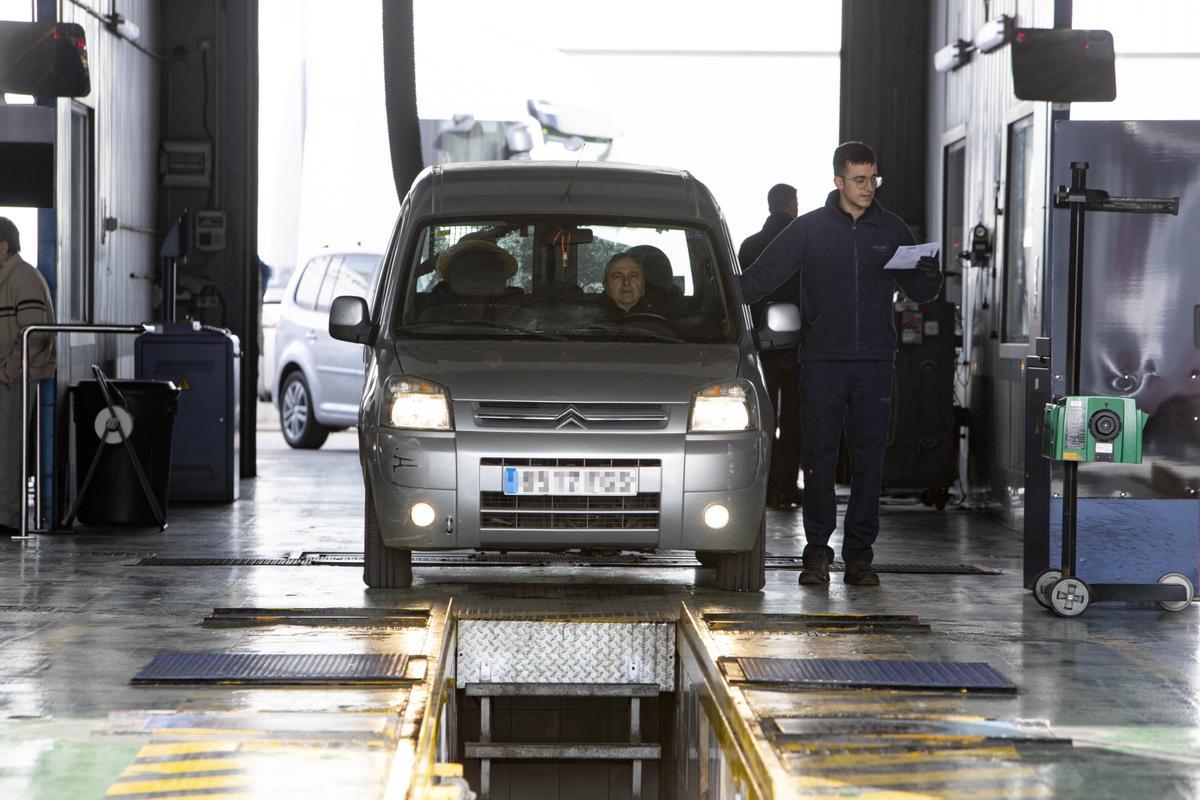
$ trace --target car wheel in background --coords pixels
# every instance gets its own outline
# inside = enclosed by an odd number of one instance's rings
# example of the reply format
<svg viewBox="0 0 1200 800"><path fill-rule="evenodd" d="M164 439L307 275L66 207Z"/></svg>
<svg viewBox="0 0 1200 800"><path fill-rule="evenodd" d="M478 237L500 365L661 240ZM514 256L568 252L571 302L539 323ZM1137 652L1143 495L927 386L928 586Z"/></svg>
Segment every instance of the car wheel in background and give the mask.
<svg viewBox="0 0 1200 800"><path fill-rule="evenodd" d="M321 447L329 435L329 429L316 422L311 392L302 373L298 370L290 373L282 382L279 408L281 429L284 439L291 447L299 449L316 449Z"/></svg>
<svg viewBox="0 0 1200 800"><path fill-rule="evenodd" d="M765 583L765 511L760 522L759 530L753 547L748 551L733 553L717 553L717 582L718 588L725 591L754 592L761 590Z"/></svg>
<svg viewBox="0 0 1200 800"><path fill-rule="evenodd" d="M412 580L411 550L392 548L385 545L382 539L373 503L373 495L368 481L365 488L364 529L364 564L363 581L369 588L406 588L411 586Z"/></svg>

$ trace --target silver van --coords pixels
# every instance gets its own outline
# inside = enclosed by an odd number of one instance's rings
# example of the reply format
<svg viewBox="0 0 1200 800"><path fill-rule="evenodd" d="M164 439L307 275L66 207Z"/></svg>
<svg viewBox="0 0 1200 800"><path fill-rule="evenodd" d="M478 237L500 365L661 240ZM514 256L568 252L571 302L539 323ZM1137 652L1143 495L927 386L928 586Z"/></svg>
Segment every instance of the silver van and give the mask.
<svg viewBox="0 0 1200 800"><path fill-rule="evenodd" d="M411 550L456 548L536 550L579 548L623 550L688 549L716 568L719 587L754 592L764 584L764 500L773 414L764 389L748 309L740 301L735 253L718 207L708 190L685 171L595 163L491 162L430 167L417 178L404 201L372 298L337 297L329 315L329 331L334 338L366 345L366 375L359 415L360 457L366 489L364 581L371 587L403 587L411 584Z"/></svg>

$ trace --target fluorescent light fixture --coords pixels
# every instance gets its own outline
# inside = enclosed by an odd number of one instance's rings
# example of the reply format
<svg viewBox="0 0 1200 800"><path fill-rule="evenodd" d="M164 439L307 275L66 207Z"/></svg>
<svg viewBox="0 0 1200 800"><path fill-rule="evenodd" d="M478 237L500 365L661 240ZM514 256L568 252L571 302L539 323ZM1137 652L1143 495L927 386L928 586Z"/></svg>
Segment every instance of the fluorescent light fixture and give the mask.
<svg viewBox="0 0 1200 800"><path fill-rule="evenodd" d="M140 38L140 27L122 15L114 12L107 17L108 27L114 34L131 42L137 42Z"/></svg>
<svg viewBox="0 0 1200 800"><path fill-rule="evenodd" d="M973 48L971 43L960 39L947 45L935 52L933 60L935 70L941 73L948 72L956 69L968 62Z"/></svg>
<svg viewBox="0 0 1200 800"><path fill-rule="evenodd" d="M989 53L1003 46L1011 41L1014 28L1014 20L1012 16L1002 14L998 17L984 24L976 33L973 40L974 47L984 53Z"/></svg>

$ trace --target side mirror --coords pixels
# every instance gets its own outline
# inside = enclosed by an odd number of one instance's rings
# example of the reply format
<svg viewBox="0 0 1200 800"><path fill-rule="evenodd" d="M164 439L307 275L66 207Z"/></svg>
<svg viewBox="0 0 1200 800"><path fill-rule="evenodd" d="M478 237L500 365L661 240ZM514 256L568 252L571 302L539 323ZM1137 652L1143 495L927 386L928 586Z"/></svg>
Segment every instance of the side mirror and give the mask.
<svg viewBox="0 0 1200 800"><path fill-rule="evenodd" d="M76 23L7 22L0 22L0 92L59 97L84 97L91 92L84 28Z"/></svg>
<svg viewBox="0 0 1200 800"><path fill-rule="evenodd" d="M372 335L372 323L367 303L363 298L355 296L339 296L333 300L329 315L329 333L335 339L360 344L371 344Z"/></svg>
<svg viewBox="0 0 1200 800"><path fill-rule="evenodd" d="M799 343L799 334L802 324L802 320L799 308L795 304L787 303L772 303L767 306L764 326L757 331L759 348L765 350L794 346Z"/></svg>

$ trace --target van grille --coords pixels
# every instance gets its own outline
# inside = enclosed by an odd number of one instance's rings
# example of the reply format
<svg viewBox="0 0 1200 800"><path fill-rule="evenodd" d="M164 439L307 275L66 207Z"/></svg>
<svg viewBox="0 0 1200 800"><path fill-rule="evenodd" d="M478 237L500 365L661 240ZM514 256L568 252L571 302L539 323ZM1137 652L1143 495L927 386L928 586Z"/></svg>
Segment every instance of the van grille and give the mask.
<svg viewBox="0 0 1200 800"><path fill-rule="evenodd" d="M581 530L591 529L614 530L657 530L659 526L660 494L646 492L631 496L525 495L506 495L501 492L480 492L480 528L504 529Z"/></svg>
<svg viewBox="0 0 1200 800"><path fill-rule="evenodd" d="M669 417L667 409L657 404L542 403L530 402L486 403L477 404L474 423L481 428L499 428L529 430L598 431L631 430L658 430L666 427Z"/></svg>

